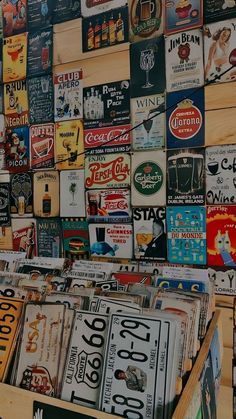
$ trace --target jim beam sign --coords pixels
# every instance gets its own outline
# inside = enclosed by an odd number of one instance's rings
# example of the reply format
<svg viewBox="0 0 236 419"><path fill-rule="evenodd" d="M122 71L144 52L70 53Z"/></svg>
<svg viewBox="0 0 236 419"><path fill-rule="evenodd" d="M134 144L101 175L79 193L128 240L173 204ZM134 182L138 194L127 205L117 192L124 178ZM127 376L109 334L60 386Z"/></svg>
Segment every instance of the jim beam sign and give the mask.
<svg viewBox="0 0 236 419"><path fill-rule="evenodd" d="M145 201L145 205L153 205L154 202L158 202L159 205L165 205L166 201L166 158L165 151L160 150L155 152L155 158L153 158L153 153L151 152L134 153L132 157L132 182L131 186L132 198L132 206L142 206Z"/></svg>
<svg viewBox="0 0 236 419"><path fill-rule="evenodd" d="M84 145L86 149L89 154L98 154L118 152L126 152L130 150L131 137L130 133L131 125L121 125L114 127L109 127L97 128L85 130Z"/></svg>
<svg viewBox="0 0 236 419"><path fill-rule="evenodd" d="M86 157L85 162L85 188L89 189L93 188L97 188L99 189L103 188L124 187L129 187L130 183L130 156L127 154L106 154L108 155L96 156L90 156Z"/></svg>
<svg viewBox="0 0 236 419"><path fill-rule="evenodd" d="M130 41L134 42L158 36L163 33L163 19L162 0L129 0L130 14L129 12L130 26Z"/></svg>

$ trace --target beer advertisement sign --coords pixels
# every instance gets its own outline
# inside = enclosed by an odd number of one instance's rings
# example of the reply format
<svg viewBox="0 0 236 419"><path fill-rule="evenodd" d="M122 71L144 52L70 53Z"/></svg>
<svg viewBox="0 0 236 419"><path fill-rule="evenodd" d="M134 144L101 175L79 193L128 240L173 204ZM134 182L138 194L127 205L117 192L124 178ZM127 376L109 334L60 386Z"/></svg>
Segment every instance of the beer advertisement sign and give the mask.
<svg viewBox="0 0 236 419"><path fill-rule="evenodd" d="M168 261L171 263L178 263L196 265L202 265L206 264L206 211L204 207L195 207L191 206L179 207L167 207L167 229L168 233L167 237L168 247Z"/></svg>
<svg viewBox="0 0 236 419"><path fill-rule="evenodd" d="M72 71L68 72L56 73L54 76L54 117L55 121L59 121L75 119L83 119L83 93L82 70L80 69Z"/></svg>
<svg viewBox="0 0 236 419"><path fill-rule="evenodd" d="M160 37L142 41L137 43L131 44L130 50L131 70L131 97L137 97L163 93L166 87L165 70L165 48L164 37L160 35Z"/></svg>
<svg viewBox="0 0 236 419"><path fill-rule="evenodd" d="M116 125L129 124L130 122L130 83L128 79L120 81L89 87L83 89L84 103L84 125L85 129L108 127Z"/></svg>
<svg viewBox="0 0 236 419"><path fill-rule="evenodd" d="M82 18L82 48L84 53L99 49L121 44L129 41L128 16L128 7L121 7L123 8L114 9L110 12L104 12L95 16L91 16L87 18Z"/></svg>
<svg viewBox="0 0 236 419"><path fill-rule="evenodd" d="M36 76L49 73L52 71L53 57L53 31L51 27L49 29L32 33L29 33L28 38L28 51L27 68L28 76Z"/></svg>
<svg viewBox="0 0 236 419"><path fill-rule="evenodd" d="M30 259L37 255L37 248L36 225L36 220L32 218L16 218L12 220L12 230L13 250L19 252L26 252L26 259Z"/></svg>
<svg viewBox="0 0 236 419"><path fill-rule="evenodd" d="M70 121L57 122L55 125L56 127L55 144L55 158L57 163L56 166L59 170L70 169L78 169L84 167L84 157L83 152L84 152L83 129L83 124L81 120L74 120Z"/></svg>
<svg viewBox="0 0 236 419"><path fill-rule="evenodd" d="M154 37L161 35L163 32L163 6L161 0L129 0L129 5L130 11L129 15L130 33L130 42L135 42Z"/></svg>
<svg viewBox="0 0 236 419"><path fill-rule="evenodd" d="M96 15L100 13L103 13L109 10L110 10L124 6L127 4L127 0L89 0L85 1L81 1L81 13L83 17L86 17Z"/></svg>
<svg viewBox="0 0 236 419"><path fill-rule="evenodd" d="M166 62L166 71L167 91L170 92L192 88L196 88L204 84L203 50L203 39L202 32L199 28L195 30L187 31L168 36L165 40Z"/></svg>
<svg viewBox="0 0 236 419"><path fill-rule="evenodd" d="M212 267L212 266L208 268L208 276L210 281L214 281L215 285L215 293L218 294L236 296L236 270L234 266L234 268L220 267Z"/></svg>
<svg viewBox="0 0 236 419"><path fill-rule="evenodd" d="M130 221L131 217L130 196L130 189L91 189L86 192L86 215L89 221L107 221L109 222Z"/></svg>
<svg viewBox="0 0 236 419"><path fill-rule="evenodd" d="M131 129L131 125L120 125L112 127L94 128L85 130L84 139L84 145L87 153L92 154L112 153L117 152L126 152L130 151L131 135L130 131Z"/></svg>
<svg viewBox="0 0 236 419"><path fill-rule="evenodd" d="M225 145L223 146L215 146L206 148L206 196L207 204L212 205L225 205L236 204L236 145Z"/></svg>
<svg viewBox="0 0 236 419"><path fill-rule="evenodd" d="M61 226L60 219L37 219L37 228L38 250L38 257L45 257L60 258L61 256Z"/></svg>
<svg viewBox="0 0 236 419"><path fill-rule="evenodd" d="M55 171L41 171L33 173L33 178L34 190L38 192L34 194L34 213L36 217L40 217L44 218L51 217L55 217L59 216L59 172L54 170Z"/></svg>
<svg viewBox="0 0 236 419"><path fill-rule="evenodd" d="M205 148L193 148L191 149L182 149L174 151L167 151L167 205L204 205L205 201Z"/></svg>
<svg viewBox="0 0 236 419"><path fill-rule="evenodd" d="M60 217L85 217L85 208L84 185L84 170L68 170L66 171L61 171L60 174Z"/></svg>
<svg viewBox="0 0 236 419"><path fill-rule="evenodd" d="M81 17L81 0L72 0L70 1L66 0L53 0L53 24L55 24L79 18Z"/></svg>
<svg viewBox="0 0 236 419"><path fill-rule="evenodd" d="M112 188L115 187L119 188L122 187L126 188L130 186L130 156L127 154L105 154L107 155L91 156L87 156L85 159L85 188L90 189Z"/></svg>
<svg viewBox="0 0 236 419"><path fill-rule="evenodd" d="M131 106L132 124L133 128L137 126L132 133L132 146L133 150L146 150L160 148L164 147L165 141L165 95L152 95L148 96L139 97L131 99Z"/></svg>
<svg viewBox="0 0 236 419"><path fill-rule="evenodd" d="M23 79L26 77L27 59L27 32L22 34L18 35L4 39L3 44L3 82L6 83Z"/></svg>
<svg viewBox="0 0 236 419"><path fill-rule="evenodd" d="M16 173L10 176L10 208L12 217L28 217L33 215L33 189L32 174L28 172L29 173Z"/></svg>
<svg viewBox="0 0 236 419"><path fill-rule="evenodd" d="M164 2L165 4L165 28L164 30L165 34L170 34L181 31L201 27L203 23L203 0L168 0Z"/></svg>
<svg viewBox="0 0 236 419"><path fill-rule="evenodd" d="M146 152L134 153L132 157L132 179L131 186L132 206L142 206L145 202L145 205L153 205L156 201L160 205L165 205L166 201L166 155L165 151L157 150L154 157L152 152Z"/></svg>
<svg viewBox="0 0 236 419"><path fill-rule="evenodd" d="M215 21L219 21L232 18L235 18L236 14L236 4L235 0L204 0L203 4L204 8L204 19L205 23L207 23Z"/></svg>
<svg viewBox="0 0 236 419"><path fill-rule="evenodd" d="M54 0L47 0L46 2L39 0L28 0L28 27L30 32L32 32L38 29L41 29L46 28L50 26L52 22L52 18L53 6Z"/></svg>
<svg viewBox="0 0 236 419"><path fill-rule="evenodd" d="M26 80L22 80L4 84L4 108L5 120L6 126L10 128L18 126L16 127L27 125L29 124L29 114L28 99L27 84Z"/></svg>
<svg viewBox="0 0 236 419"><path fill-rule="evenodd" d="M6 129L5 136L5 141L4 145L5 151L5 164L6 168L10 173L14 173L22 171L29 171L29 130L28 125L24 127L16 128L12 128Z"/></svg>
<svg viewBox="0 0 236 419"><path fill-rule="evenodd" d="M8 37L22 32L26 32L27 22L27 0L21 0L20 4L15 0L8 0L6 1L1 1L2 14L3 20L3 36Z"/></svg>
<svg viewBox="0 0 236 419"><path fill-rule="evenodd" d="M48 75L28 79L29 102L30 116L30 124L39 124L44 123L53 122L54 118L54 89L53 85L52 76Z"/></svg>
<svg viewBox="0 0 236 419"><path fill-rule="evenodd" d="M193 89L186 90L167 94L167 110L166 114L167 144L167 148L174 148L193 147L204 146L204 122L205 118L204 97L204 90L200 88L197 92Z"/></svg>
<svg viewBox="0 0 236 419"><path fill-rule="evenodd" d="M54 125L53 123L49 124L35 125L30 126L30 163L31 169L44 169L53 168L54 164Z"/></svg>
<svg viewBox="0 0 236 419"><path fill-rule="evenodd" d="M167 257L167 247L166 224L166 207L138 207L133 209L134 237L134 254L136 259L151 259L156 260L165 261Z"/></svg>
<svg viewBox="0 0 236 419"><path fill-rule="evenodd" d="M235 235L236 227L236 205L226 206L220 205L222 206L207 206L207 240L208 262L208 266L219 266L236 267L236 233Z"/></svg>
<svg viewBox="0 0 236 419"><path fill-rule="evenodd" d="M133 228L131 224L110 224L96 223L94 224L89 224L89 234L90 242L91 256L107 257L116 258L127 258L131 259L133 255Z"/></svg>
<svg viewBox="0 0 236 419"><path fill-rule="evenodd" d="M1 176L0 174L0 229L4 226L11 226L10 209L10 191L9 174L5 180L5 175Z"/></svg>

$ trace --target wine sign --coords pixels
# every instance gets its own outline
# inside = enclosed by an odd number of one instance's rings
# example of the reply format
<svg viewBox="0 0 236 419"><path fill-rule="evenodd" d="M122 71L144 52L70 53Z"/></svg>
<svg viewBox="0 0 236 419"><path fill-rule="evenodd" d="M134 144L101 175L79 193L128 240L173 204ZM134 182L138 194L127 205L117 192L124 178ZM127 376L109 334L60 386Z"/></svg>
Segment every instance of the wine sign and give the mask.
<svg viewBox="0 0 236 419"><path fill-rule="evenodd" d="M116 258L127 258L131 259L133 255L133 246L132 244L133 228L131 224L109 224L97 223L95 224L89 224L89 236L90 240L91 256L107 257Z"/></svg>
<svg viewBox="0 0 236 419"><path fill-rule="evenodd" d="M165 95L153 95L151 96L145 96L131 99L131 106L132 124L133 128L137 126L132 133L132 146L133 150L146 150L151 149L160 148L164 147L165 139Z"/></svg>
<svg viewBox="0 0 236 419"><path fill-rule="evenodd" d="M60 219L37 219L37 228L38 250L38 257L44 257L61 258L61 226Z"/></svg>
<svg viewBox="0 0 236 419"><path fill-rule="evenodd" d="M164 30L166 34L169 34L182 31L191 29L201 27L203 22L203 0L166 0L165 3L165 28Z"/></svg>
<svg viewBox="0 0 236 419"><path fill-rule="evenodd" d="M143 41L131 45L130 53L131 55L131 97L137 97L162 93L165 91L166 84L165 79L165 52L164 37L162 36L157 38Z"/></svg>
<svg viewBox="0 0 236 419"><path fill-rule="evenodd" d="M29 114L28 99L27 84L26 80L18 81L4 84L4 106L5 122L7 127L17 127L29 124Z"/></svg>
<svg viewBox="0 0 236 419"><path fill-rule="evenodd" d="M83 119L83 93L82 70L80 69L74 71L58 73L54 75L54 117L55 121L60 121L74 119Z"/></svg>
<svg viewBox="0 0 236 419"><path fill-rule="evenodd" d="M205 148L192 148L190 149L184 149L173 151L167 151L167 205L204 205L205 201L205 179L204 175L205 167Z"/></svg>
<svg viewBox="0 0 236 419"><path fill-rule="evenodd" d="M91 16L96 15L100 13L103 13L109 10L115 9L119 7L124 6L127 4L127 0L86 0L81 2L81 12L83 17Z"/></svg>
<svg viewBox="0 0 236 419"><path fill-rule="evenodd" d="M11 173L22 171L29 171L29 129L26 125L26 127L7 129L5 135L5 142L4 146L5 150L5 161L7 170Z"/></svg>
<svg viewBox="0 0 236 419"><path fill-rule="evenodd" d="M33 215L33 190L32 173L17 173L12 175L11 174L10 183L10 208L12 217L27 217Z"/></svg>
<svg viewBox="0 0 236 419"><path fill-rule="evenodd" d="M53 30L51 29L45 30L32 33L29 33L28 38L28 53L27 66L28 76L36 76L49 73L52 71L53 55Z"/></svg>
<svg viewBox="0 0 236 419"><path fill-rule="evenodd" d="M124 8L114 9L110 12L104 12L98 15L87 18L82 18L82 44L83 52L87 52L107 47L121 44L129 41L128 20L128 7L122 7Z"/></svg>
<svg viewBox="0 0 236 419"><path fill-rule="evenodd" d="M203 40L202 31L199 29L183 32L166 37L165 41L166 61L166 69L167 91L169 92L192 88L196 88L204 84L203 52Z"/></svg>
<svg viewBox="0 0 236 419"><path fill-rule="evenodd" d="M42 169L53 168L54 164L54 124L44 124L42 125L32 125L30 128L30 161L31 169Z"/></svg>
<svg viewBox="0 0 236 419"><path fill-rule="evenodd" d="M28 25L29 31L34 31L38 29L41 29L46 28L50 25L52 21L52 17L53 7L54 0L46 0L48 1L42 0L28 0Z"/></svg>
<svg viewBox="0 0 236 419"><path fill-rule="evenodd" d="M236 204L236 146L232 145L226 145L222 146L206 147L206 196L207 204L212 205L225 205Z"/></svg>
<svg viewBox="0 0 236 419"><path fill-rule="evenodd" d="M64 0L53 0L53 24L55 24L67 21L81 17L81 0L70 0L72 1Z"/></svg>
<svg viewBox="0 0 236 419"><path fill-rule="evenodd" d="M130 134L131 126L127 124L118 126L110 127L97 128L85 130L84 139L84 143L86 150L90 154L100 154L107 153L122 152L126 152L130 151L131 133Z"/></svg>
<svg viewBox="0 0 236 419"><path fill-rule="evenodd" d="M96 128L125 124L129 124L130 120L130 82L127 80L123 80L106 84L98 85L83 89L84 103L84 125L85 129Z"/></svg>
<svg viewBox="0 0 236 419"><path fill-rule="evenodd" d="M130 33L130 42L135 42L154 37L161 35L163 32L163 6L161 0L150 0L146 1L134 0L129 0L129 5L130 11L129 15Z"/></svg>
<svg viewBox="0 0 236 419"><path fill-rule="evenodd" d="M27 59L27 32L22 34L18 35L4 39L3 44L3 82L6 83L23 79L26 77Z"/></svg>
<svg viewBox="0 0 236 419"><path fill-rule="evenodd" d="M204 90L202 89L197 91L190 88L189 90L181 91L174 93L167 94L167 110L166 114L167 120L166 119L167 127L167 148L175 148L203 146L204 144L204 120L205 116L204 99Z"/></svg>
<svg viewBox="0 0 236 419"><path fill-rule="evenodd" d="M38 77L36 78L32 78L28 80L29 99L30 119L30 124L37 124L44 123L53 122L54 118L54 105L53 101L54 95L54 91L52 78L49 74L45 76Z"/></svg>
<svg viewBox="0 0 236 419"><path fill-rule="evenodd" d="M204 8L204 19L205 23L209 23L215 21L219 21L232 18L235 18L236 14L236 4L234 0L204 0L203 4Z"/></svg>

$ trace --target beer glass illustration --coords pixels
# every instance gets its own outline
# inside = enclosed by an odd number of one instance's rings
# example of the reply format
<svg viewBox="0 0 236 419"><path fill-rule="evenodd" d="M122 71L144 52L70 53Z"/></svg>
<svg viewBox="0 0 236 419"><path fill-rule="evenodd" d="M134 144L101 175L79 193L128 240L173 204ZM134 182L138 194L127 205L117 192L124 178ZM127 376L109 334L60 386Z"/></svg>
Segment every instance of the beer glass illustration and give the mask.
<svg viewBox="0 0 236 419"><path fill-rule="evenodd" d="M154 10L154 3L150 0L140 0L140 20L142 21L146 21L152 18L151 17L151 16Z"/></svg>
<svg viewBox="0 0 236 419"><path fill-rule="evenodd" d="M204 173L204 159L202 155L201 154L197 154L194 156L193 163L194 163L193 172L192 186L193 190L198 190L202 188L203 187Z"/></svg>
<svg viewBox="0 0 236 419"><path fill-rule="evenodd" d="M148 49L141 51L140 58L140 68L144 71L146 72L146 81L142 88L149 88L155 86L149 82L149 74L150 70L154 67L155 63L154 51L151 47L150 49Z"/></svg>

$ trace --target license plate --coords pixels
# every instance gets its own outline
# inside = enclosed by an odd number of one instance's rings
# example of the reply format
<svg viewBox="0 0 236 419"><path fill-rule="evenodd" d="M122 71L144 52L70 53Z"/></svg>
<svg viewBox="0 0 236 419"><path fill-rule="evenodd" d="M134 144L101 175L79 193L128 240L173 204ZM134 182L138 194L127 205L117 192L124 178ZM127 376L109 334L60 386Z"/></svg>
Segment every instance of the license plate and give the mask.
<svg viewBox="0 0 236 419"><path fill-rule="evenodd" d="M15 298L24 300L27 296L27 291L8 285L0 285L0 294L2 297Z"/></svg>
<svg viewBox="0 0 236 419"><path fill-rule="evenodd" d="M65 310L64 323L63 334L61 348L60 365L59 363L58 380L59 394L60 396L63 380L64 372L67 354L68 349L72 330L74 322L75 314L75 310L71 309L67 309Z"/></svg>
<svg viewBox="0 0 236 419"><path fill-rule="evenodd" d="M0 297L0 381L4 380L10 360L17 332L23 306L23 301L21 300Z"/></svg>
<svg viewBox="0 0 236 419"><path fill-rule="evenodd" d="M97 303L95 311L101 313L108 314L112 312L131 312L140 313L141 311L141 307L140 307L136 304L132 302L127 302L124 300L118 300L106 298L102 298L100 297L98 298L97 299Z"/></svg>
<svg viewBox="0 0 236 419"><path fill-rule="evenodd" d="M55 303L59 303L63 304L69 309L76 309L78 310L83 308L83 306L84 300L82 296L77 295L73 295L66 293L53 293L49 295L46 295L45 300L47 302Z"/></svg>
<svg viewBox="0 0 236 419"><path fill-rule="evenodd" d="M64 380L61 397L64 400L78 404L95 408L97 403L99 393L102 374L103 362L103 354L107 330L108 316L81 311L77 311L68 354L64 376Z"/></svg>
<svg viewBox="0 0 236 419"><path fill-rule="evenodd" d="M118 281L116 280L109 280L105 281L98 281L96 282L96 286L97 288L101 288L101 291L118 291Z"/></svg>

